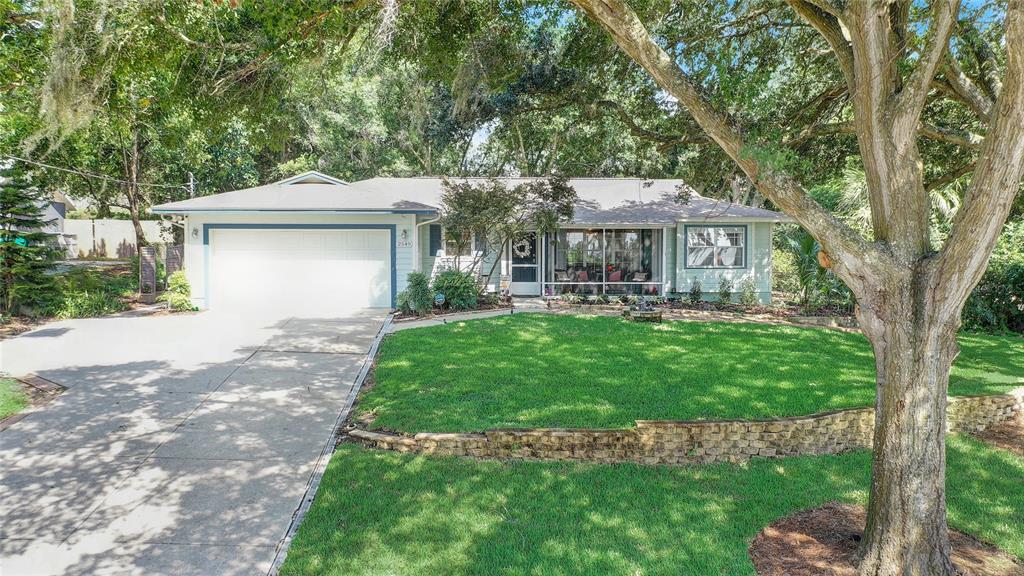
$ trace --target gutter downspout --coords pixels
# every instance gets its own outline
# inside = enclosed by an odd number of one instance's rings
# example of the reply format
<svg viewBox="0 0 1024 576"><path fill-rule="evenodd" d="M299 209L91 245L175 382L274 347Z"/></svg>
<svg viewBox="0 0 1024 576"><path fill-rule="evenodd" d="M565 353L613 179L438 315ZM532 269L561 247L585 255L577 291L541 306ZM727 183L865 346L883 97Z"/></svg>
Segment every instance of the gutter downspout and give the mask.
<svg viewBox="0 0 1024 576"><path fill-rule="evenodd" d="M418 272L422 272L422 257L420 253L419 239L420 237L420 227L438 222L441 218L439 216L435 218L416 223L415 228L415 233L413 239L414 258L413 269Z"/></svg>

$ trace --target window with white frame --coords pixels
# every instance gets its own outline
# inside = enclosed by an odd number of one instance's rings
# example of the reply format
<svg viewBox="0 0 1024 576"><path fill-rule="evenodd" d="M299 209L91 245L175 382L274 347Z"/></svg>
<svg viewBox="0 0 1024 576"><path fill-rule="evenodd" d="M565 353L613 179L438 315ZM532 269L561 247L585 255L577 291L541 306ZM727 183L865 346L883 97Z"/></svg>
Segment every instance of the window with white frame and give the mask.
<svg viewBox="0 0 1024 576"><path fill-rule="evenodd" d="M686 266L692 268L745 268L746 226L686 226Z"/></svg>

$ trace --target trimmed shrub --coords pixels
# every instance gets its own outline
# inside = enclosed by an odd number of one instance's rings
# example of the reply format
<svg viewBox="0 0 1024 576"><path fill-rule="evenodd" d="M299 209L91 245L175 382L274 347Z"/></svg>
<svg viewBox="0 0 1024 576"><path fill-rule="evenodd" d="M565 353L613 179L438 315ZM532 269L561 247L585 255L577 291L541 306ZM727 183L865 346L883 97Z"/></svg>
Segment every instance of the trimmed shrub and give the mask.
<svg viewBox="0 0 1024 576"><path fill-rule="evenodd" d="M433 293L430 287L430 280L427 274L420 272L412 272L407 275L408 286L399 296L400 309L402 296L405 296L405 308L402 312L420 315L429 312L433 305Z"/></svg>
<svg viewBox="0 0 1024 576"><path fill-rule="evenodd" d="M759 304L756 285L753 279L747 278L740 283L739 298L740 305L749 306L753 306Z"/></svg>
<svg viewBox="0 0 1024 576"><path fill-rule="evenodd" d="M702 300L703 296L702 287L700 280L694 279L691 285L689 292L689 302L694 305L699 304Z"/></svg>
<svg viewBox="0 0 1024 576"><path fill-rule="evenodd" d="M480 291L473 274L455 269L441 271L435 278L432 286L433 292L445 295L445 306L454 310L467 310L476 309Z"/></svg>
<svg viewBox="0 0 1024 576"><path fill-rule="evenodd" d="M412 315L413 312L409 302L409 295L408 290L404 290L397 293L396 298L396 307L403 315Z"/></svg>
<svg viewBox="0 0 1024 576"><path fill-rule="evenodd" d="M734 287L732 281L725 276L721 276L718 289L718 296L721 303L730 303L732 300L732 294Z"/></svg>
<svg viewBox="0 0 1024 576"><path fill-rule="evenodd" d="M168 303L169 308L175 311L192 311L196 309L191 302L191 292L190 285L183 270L179 270L170 275L167 281L167 290L157 299Z"/></svg>

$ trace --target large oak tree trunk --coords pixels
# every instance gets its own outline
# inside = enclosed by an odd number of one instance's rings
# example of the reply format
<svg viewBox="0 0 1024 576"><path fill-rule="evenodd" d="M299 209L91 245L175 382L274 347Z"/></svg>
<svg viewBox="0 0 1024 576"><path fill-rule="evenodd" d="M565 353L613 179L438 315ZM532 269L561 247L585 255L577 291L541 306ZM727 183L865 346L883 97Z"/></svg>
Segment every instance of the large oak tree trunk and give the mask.
<svg viewBox="0 0 1024 576"><path fill-rule="evenodd" d="M948 316L954 319L943 324L936 320L944 315L934 313L926 291L919 287L927 284L927 274L919 273L896 287L886 290L887 301L881 311L859 308L858 316L875 352L877 383L871 494L869 504L868 523L862 545L861 574L875 576L945 575L954 573L950 562L945 493L945 445L947 392L949 369L958 352L955 335L959 325L959 314Z"/></svg>
<svg viewBox="0 0 1024 576"><path fill-rule="evenodd" d="M944 576L952 574L945 503L945 461L946 397L950 365L958 352L955 337L963 304L980 278L1024 173L1024 0L1007 2L1006 27L1007 68L1001 92L991 112L979 119L989 127L964 200L944 247L934 252L929 239L929 198L922 184L922 168L915 135L937 69L948 56L948 41L959 12L959 0L929 2L929 25L918 50L907 50L911 2L786 0L789 5L827 41L847 82L854 109L854 125L867 178L875 241L868 242L825 210L790 175L751 153L759 148L731 116L719 112L673 58L655 40L625 0L572 0L582 11L605 28L619 46L686 109L701 128L727 153L757 188L821 242L834 271L858 297L861 326L874 348L877 366L877 392L872 485L861 573L867 576Z"/></svg>

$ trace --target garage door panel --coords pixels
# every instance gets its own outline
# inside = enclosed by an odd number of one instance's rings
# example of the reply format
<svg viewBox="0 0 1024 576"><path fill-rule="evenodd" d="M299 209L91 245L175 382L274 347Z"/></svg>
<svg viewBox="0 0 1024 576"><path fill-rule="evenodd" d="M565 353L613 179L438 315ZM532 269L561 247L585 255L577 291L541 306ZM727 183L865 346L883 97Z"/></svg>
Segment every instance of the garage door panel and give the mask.
<svg viewBox="0 0 1024 576"><path fill-rule="evenodd" d="M373 307L389 307L391 303L391 286L390 237L388 231L366 230L214 230L211 239L211 269L210 308L244 308L297 316L325 317L344 314L356 308Z"/></svg>

